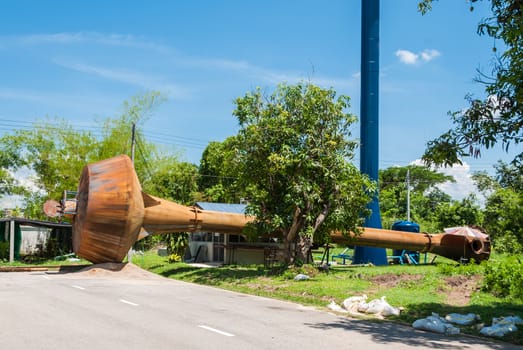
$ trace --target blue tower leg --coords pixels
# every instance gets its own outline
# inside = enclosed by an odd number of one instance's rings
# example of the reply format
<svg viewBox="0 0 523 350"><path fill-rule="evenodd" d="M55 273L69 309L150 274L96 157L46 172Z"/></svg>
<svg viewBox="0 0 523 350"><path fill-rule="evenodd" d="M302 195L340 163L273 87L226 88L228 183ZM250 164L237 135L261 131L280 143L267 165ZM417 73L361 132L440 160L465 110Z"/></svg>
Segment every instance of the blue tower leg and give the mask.
<svg viewBox="0 0 523 350"><path fill-rule="evenodd" d="M360 157L360 172L367 174L373 181L378 181L379 155L379 4L379 0L362 0L362 28L361 35L362 41L361 50L361 94L360 115L361 121L360 136L361 140ZM353 264L372 263L376 265L387 265L386 249L382 248L364 247L356 246L354 255ZM368 206L372 211L371 215L365 221L365 227L382 228L378 196L376 195Z"/></svg>

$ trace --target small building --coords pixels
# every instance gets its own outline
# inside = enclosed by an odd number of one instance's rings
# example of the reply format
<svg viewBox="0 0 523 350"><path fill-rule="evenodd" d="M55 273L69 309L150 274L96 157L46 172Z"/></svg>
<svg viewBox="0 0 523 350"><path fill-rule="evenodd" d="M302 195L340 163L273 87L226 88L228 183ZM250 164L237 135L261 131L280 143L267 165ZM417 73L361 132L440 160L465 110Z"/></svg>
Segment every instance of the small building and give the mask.
<svg viewBox="0 0 523 350"><path fill-rule="evenodd" d="M8 258L10 262L17 260L22 256L29 255L56 254L56 255L68 253L72 251L72 229L71 224L65 223L58 223L46 221L12 217L13 218L0 218L0 258Z"/></svg>
<svg viewBox="0 0 523 350"><path fill-rule="evenodd" d="M228 234L212 232L192 232L189 237L189 248L193 262L209 262L225 264L267 264L275 261L278 250L282 247L276 242L267 240L266 242L250 242L244 235L234 234ZM235 204L200 202L196 202L195 206L203 210L206 210L219 212L245 214L246 204Z"/></svg>

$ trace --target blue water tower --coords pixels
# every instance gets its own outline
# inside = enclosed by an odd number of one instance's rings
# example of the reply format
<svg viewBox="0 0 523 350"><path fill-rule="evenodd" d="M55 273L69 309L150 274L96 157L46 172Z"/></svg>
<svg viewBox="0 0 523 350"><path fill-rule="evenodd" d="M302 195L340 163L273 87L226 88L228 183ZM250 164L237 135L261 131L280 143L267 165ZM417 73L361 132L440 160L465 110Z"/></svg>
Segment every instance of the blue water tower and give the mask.
<svg viewBox="0 0 523 350"><path fill-rule="evenodd" d="M409 221L401 220L393 223L390 230L409 232L420 233L420 228L419 224ZM404 253L408 254L412 258L415 260L415 263L419 263L419 252L411 251L405 251ZM393 253L394 256L401 256L404 250L394 250Z"/></svg>

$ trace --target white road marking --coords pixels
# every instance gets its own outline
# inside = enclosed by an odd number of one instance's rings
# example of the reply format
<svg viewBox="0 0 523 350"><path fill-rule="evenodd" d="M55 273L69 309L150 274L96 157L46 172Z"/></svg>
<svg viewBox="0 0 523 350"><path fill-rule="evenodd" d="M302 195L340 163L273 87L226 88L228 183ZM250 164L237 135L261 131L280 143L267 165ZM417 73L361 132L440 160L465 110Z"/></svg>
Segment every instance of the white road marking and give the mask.
<svg viewBox="0 0 523 350"><path fill-rule="evenodd" d="M82 290L85 290L85 288L77 285L71 285L71 287Z"/></svg>
<svg viewBox="0 0 523 350"><path fill-rule="evenodd" d="M42 274L42 278L46 279L47 280L51 279L47 276L43 275Z"/></svg>
<svg viewBox="0 0 523 350"><path fill-rule="evenodd" d="M119 301L126 304L134 306L138 306L140 305L135 303L122 299L119 300Z"/></svg>
<svg viewBox="0 0 523 350"><path fill-rule="evenodd" d="M198 327L214 332L228 337L233 337L234 335L230 333L225 332L211 327L203 325L199 325Z"/></svg>

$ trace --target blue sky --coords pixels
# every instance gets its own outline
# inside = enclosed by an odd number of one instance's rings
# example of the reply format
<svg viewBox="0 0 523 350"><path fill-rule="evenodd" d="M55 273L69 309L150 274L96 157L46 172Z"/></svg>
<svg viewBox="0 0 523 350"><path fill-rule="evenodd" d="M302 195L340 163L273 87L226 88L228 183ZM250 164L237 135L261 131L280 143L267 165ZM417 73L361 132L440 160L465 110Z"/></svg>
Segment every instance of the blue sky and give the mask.
<svg viewBox="0 0 523 350"><path fill-rule="evenodd" d="M0 20L0 134L50 115L63 118L79 128L98 128L98 120L120 114L123 101L150 90L160 90L169 98L153 114L145 125L146 136L151 140L182 151L184 159L197 164L208 141L220 140L237 133L237 123L232 114L234 99L257 87L269 92L280 82L295 83L304 79L350 96L352 100L351 112L359 116L360 86L360 0L271 0L173 1L166 0L60 1L2 1ZM489 14L487 2L479 2L471 13L466 0L442 0L435 2L433 11L423 17L417 11L417 0L381 0L380 66L380 166L406 165L421 157L427 142L451 127L447 112L466 107L465 94L470 93L483 97L483 87L474 81L478 67L490 72L493 40L476 35L476 23ZM466 159L466 166L452 171L467 178L471 171L490 169L497 159L508 159L500 149L485 153L480 160ZM354 138L359 136L359 124L354 124Z"/></svg>

